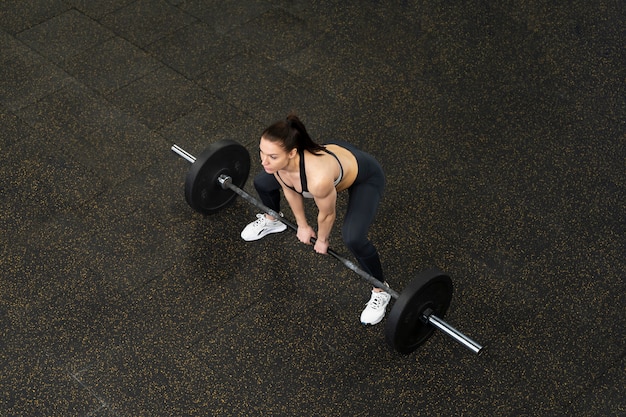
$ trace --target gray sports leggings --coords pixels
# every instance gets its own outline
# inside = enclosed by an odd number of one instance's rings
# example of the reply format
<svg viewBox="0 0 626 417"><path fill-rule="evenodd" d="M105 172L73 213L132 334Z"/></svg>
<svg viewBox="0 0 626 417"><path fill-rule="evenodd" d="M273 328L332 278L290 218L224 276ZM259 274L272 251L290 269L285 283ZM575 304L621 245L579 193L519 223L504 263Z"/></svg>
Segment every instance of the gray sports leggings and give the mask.
<svg viewBox="0 0 626 417"><path fill-rule="evenodd" d="M367 237L369 228L374 219L385 188L385 177L381 167L374 157L345 142L336 141L332 143L350 150L356 157L358 165L358 175L354 182L348 189L349 196L347 209L342 228L342 237L345 244L365 271L381 281L385 282L379 254ZM276 211L280 212L280 191L281 187L274 175L268 174L263 170L254 177L254 186L263 204Z"/></svg>

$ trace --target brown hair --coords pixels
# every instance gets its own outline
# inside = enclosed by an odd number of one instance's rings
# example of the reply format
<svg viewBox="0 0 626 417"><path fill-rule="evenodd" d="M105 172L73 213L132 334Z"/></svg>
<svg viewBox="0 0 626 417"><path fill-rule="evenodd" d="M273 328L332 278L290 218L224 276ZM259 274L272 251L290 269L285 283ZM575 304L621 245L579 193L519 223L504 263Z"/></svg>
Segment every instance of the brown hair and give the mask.
<svg viewBox="0 0 626 417"><path fill-rule="evenodd" d="M261 136L272 142L280 142L283 148L288 152L295 148L299 151L307 150L315 154L325 148L313 141L307 132L305 126L295 114L290 113L285 120L279 120L264 130Z"/></svg>

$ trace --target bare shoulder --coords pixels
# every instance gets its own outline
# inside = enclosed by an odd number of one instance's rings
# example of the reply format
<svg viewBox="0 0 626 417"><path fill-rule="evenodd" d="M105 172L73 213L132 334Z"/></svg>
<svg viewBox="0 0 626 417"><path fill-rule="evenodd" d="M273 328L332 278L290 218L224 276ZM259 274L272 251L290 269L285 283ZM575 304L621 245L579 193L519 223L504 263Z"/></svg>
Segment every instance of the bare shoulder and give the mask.
<svg viewBox="0 0 626 417"><path fill-rule="evenodd" d="M334 183L335 179L339 174L339 168L336 161L332 156L322 152L321 154L315 155L311 154L307 155L306 164L307 183L309 192L317 197L322 197L327 195L335 188Z"/></svg>
<svg viewBox="0 0 626 417"><path fill-rule="evenodd" d="M341 182L336 187L339 192L350 187L356 179L358 172L358 162L354 154L349 150L337 144L329 144L325 146L329 151L333 152L340 161L343 172L343 177ZM329 155L332 160L336 162L335 158Z"/></svg>

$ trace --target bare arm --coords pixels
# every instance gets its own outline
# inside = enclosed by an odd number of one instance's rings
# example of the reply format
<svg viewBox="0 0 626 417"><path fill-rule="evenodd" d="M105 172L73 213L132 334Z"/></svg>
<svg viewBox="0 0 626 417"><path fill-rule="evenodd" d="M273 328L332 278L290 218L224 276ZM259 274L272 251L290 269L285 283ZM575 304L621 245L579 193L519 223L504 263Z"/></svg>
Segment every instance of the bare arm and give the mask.
<svg viewBox="0 0 626 417"><path fill-rule="evenodd" d="M336 205L337 193L333 183L331 182L317 188L315 197L315 201L319 211L317 216L318 226L318 237L314 248L316 252L326 254L329 246L329 238L336 216Z"/></svg>
<svg viewBox="0 0 626 417"><path fill-rule="evenodd" d="M281 185L283 189L284 195L292 211L296 221L298 227L305 227L309 225L306 218L304 206L303 197L299 194L287 187L281 182Z"/></svg>
<svg viewBox="0 0 626 417"><path fill-rule="evenodd" d="M324 241L328 241L336 216L336 204L337 194L333 185L326 194L320 197L315 197L315 201L319 211L317 218L318 224L318 239Z"/></svg>
<svg viewBox="0 0 626 417"><path fill-rule="evenodd" d="M286 199L295 217L297 225L297 237L302 243L311 244L311 239L316 237L315 231L308 223L306 217L303 198L301 195L289 188L279 179Z"/></svg>

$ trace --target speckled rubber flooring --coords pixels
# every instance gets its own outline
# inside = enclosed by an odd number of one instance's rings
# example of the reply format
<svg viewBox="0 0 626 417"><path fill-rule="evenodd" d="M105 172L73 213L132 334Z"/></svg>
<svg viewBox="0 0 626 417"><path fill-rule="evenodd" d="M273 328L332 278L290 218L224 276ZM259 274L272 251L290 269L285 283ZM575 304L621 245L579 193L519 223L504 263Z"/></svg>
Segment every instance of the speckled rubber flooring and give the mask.
<svg viewBox="0 0 626 417"><path fill-rule="evenodd" d="M626 5L620 1L499 1L109 0L2 0L0 12L0 416L626 416L626 235ZM169 150L174 142L195 155L220 138L236 139L249 149L257 172L256 147L261 130L290 111L297 111L316 140L345 139L375 155L387 173L387 190L370 236L381 253L388 283L399 292L420 271L435 265L450 274L456 290L445 320L487 347L478 357L438 332L409 356L396 353L385 344L384 325L361 327L358 317L369 295L370 285L330 257L319 256L288 232L246 244L238 235L257 210L242 199L211 217L194 212L185 202L184 183L189 164ZM339 253L347 253L335 226L331 244ZM338 202L340 223L347 203L343 195Z"/></svg>

